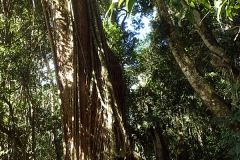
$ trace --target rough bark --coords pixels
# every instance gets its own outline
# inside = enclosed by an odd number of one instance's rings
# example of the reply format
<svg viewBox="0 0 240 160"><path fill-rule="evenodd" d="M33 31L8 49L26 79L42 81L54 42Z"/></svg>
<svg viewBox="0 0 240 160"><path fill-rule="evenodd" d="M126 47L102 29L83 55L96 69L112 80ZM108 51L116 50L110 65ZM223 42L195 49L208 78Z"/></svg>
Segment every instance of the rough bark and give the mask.
<svg viewBox="0 0 240 160"><path fill-rule="evenodd" d="M65 146L65 159L89 159L93 160L106 159L122 159L127 156L129 149L129 143L122 116L124 113L124 102L125 96L123 86L121 68L117 59L108 47L106 43L96 0L84 0L80 1L76 0L69 1L65 0L58 0L53 4L42 1L44 10L48 10L49 6L49 12L44 12L48 26L49 36L52 46L52 51L55 62L57 75L58 85L60 91L62 122ZM48 20L52 20L53 28L53 37L50 25ZM51 18L48 17L51 12Z"/></svg>
<svg viewBox="0 0 240 160"><path fill-rule="evenodd" d="M73 103L72 91L73 81L73 69L74 71L73 64L73 33L72 20L70 19L71 15L69 8L70 8L68 1L64 0L60 0L53 3L46 1L42 1L42 4L46 21L51 48L53 56L56 74L58 85L61 104L60 108L61 110L62 127L63 135L63 144L65 159L76 159L76 147L74 147L73 136L73 126L72 121L74 120L73 113L74 108ZM52 24L53 30L52 32L50 22Z"/></svg>
<svg viewBox="0 0 240 160"><path fill-rule="evenodd" d="M213 59L212 59L211 63L214 67L218 68L223 67L227 69L231 70L232 74L233 75L229 75L231 79L235 82L237 82L239 75L239 70L231 64L231 61L224 50L219 44L213 34L211 30L206 23L201 13L198 9L190 7L185 1L186 0L182 0L180 1L183 7L192 11L194 18L195 22L194 25L203 41L208 49L211 51Z"/></svg>
<svg viewBox="0 0 240 160"><path fill-rule="evenodd" d="M157 160L170 160L169 152L163 136L161 128L157 126L157 127L152 128L152 133L154 148L155 153L156 157Z"/></svg>
<svg viewBox="0 0 240 160"><path fill-rule="evenodd" d="M199 73L196 68L192 60L190 59L185 50L180 42L179 38L174 29L170 16L163 0L160 0L156 2L159 10L159 12L165 21L166 25L166 28L168 28L166 35L166 39L170 48L172 53L185 76L197 94L198 94L202 101L215 116L220 117L225 117L228 112L229 112L230 104L227 103L222 97L217 94L214 90L207 82Z"/></svg>

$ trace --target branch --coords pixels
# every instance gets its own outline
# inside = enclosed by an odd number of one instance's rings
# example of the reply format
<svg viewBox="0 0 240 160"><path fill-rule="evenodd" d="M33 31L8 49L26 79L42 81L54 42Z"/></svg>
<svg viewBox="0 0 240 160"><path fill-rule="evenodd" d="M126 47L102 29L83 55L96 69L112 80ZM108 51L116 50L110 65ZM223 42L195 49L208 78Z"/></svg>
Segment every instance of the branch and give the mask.
<svg viewBox="0 0 240 160"><path fill-rule="evenodd" d="M231 104L228 103L219 95L215 91L199 73L195 65L188 55L187 54L181 42L177 33L176 32L166 6L164 2L164 0L158 0L158 11L165 21L167 27L168 27L166 39L168 43L172 53L176 61L180 67L186 78L188 80L192 87L202 100L203 102L213 114L217 117L221 118L225 117L230 110Z"/></svg>
<svg viewBox="0 0 240 160"><path fill-rule="evenodd" d="M185 8L192 10L192 14L193 12L195 22L194 25L198 32L198 33L202 39L206 46L211 52L213 57L213 61L211 63L213 66L218 68L221 67L229 69L231 69L233 74L233 78L231 75L230 77L232 80L236 82L240 74L239 70L233 66L231 65L231 61L228 57L226 53L222 47L220 46L209 27L206 24L204 19L200 11L195 8L190 7L185 1L186 0L181 0L181 5ZM216 62L218 63L213 63Z"/></svg>
<svg viewBox="0 0 240 160"><path fill-rule="evenodd" d="M230 62L230 59L229 59L224 51L219 45L212 33L208 26L205 23L203 17L200 12L196 9L189 6L185 1L186 0L181 0L181 3L183 7L188 9L192 10L194 17L194 19L196 23L194 25L202 39L205 44L214 55L215 53L215 56L219 57L225 61L228 62Z"/></svg>

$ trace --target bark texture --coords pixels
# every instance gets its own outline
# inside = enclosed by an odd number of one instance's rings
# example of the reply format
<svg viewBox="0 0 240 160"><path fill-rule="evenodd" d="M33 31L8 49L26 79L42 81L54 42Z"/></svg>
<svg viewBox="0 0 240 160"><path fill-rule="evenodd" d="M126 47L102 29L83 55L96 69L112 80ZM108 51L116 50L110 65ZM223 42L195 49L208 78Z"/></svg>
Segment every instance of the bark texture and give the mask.
<svg viewBox="0 0 240 160"><path fill-rule="evenodd" d="M57 0L52 3L43 0L43 7L45 11L45 15L49 33L49 38L52 45L52 52L54 57L59 90L60 92L62 120L62 124L64 139L65 159L101 160L102 159L125 159L129 153L129 144L123 118L124 112L124 106L125 95L122 78L121 68L117 59L107 45L103 31L102 24L98 10L97 2L94 0L70 0ZM51 21L54 26L51 31Z"/></svg>
<svg viewBox="0 0 240 160"><path fill-rule="evenodd" d="M161 128L157 126L157 127L152 128L152 133L154 148L155 153L156 157L157 160L170 160L169 152L163 136Z"/></svg>
<svg viewBox="0 0 240 160"><path fill-rule="evenodd" d="M230 106L224 99L217 94L214 90L207 82L199 73L196 68L192 60L190 59L181 43L172 23L171 19L165 4L163 0L160 0L156 2L161 16L162 16L165 21L165 24L167 29L166 34L166 38L169 46L173 55L174 55L175 59L183 72L185 76L197 94L198 94L202 101L208 108L212 113L218 117L225 117L228 112L229 112Z"/></svg>

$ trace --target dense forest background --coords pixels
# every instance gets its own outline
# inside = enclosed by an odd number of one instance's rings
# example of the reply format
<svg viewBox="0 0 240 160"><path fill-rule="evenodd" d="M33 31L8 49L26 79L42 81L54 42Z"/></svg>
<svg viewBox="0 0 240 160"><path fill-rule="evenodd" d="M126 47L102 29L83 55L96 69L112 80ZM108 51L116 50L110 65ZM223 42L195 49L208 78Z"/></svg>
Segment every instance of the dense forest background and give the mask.
<svg viewBox="0 0 240 160"><path fill-rule="evenodd" d="M239 81L240 69L240 0L132 0L113 2L106 0L41 0L0 0L0 11L0 160L11 160L90 159L94 160L107 159L129 159L164 160L175 159L179 160L198 159L212 160L231 159L236 160L240 159L240 85ZM146 27L152 31L141 36L141 31ZM149 26L144 26L143 17L149 19Z"/></svg>

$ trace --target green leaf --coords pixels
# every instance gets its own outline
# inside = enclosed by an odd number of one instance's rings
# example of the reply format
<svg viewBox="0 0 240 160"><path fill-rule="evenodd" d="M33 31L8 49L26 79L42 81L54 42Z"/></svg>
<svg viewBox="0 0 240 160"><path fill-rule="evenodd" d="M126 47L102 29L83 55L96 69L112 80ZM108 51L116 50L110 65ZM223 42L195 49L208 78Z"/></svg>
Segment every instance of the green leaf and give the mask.
<svg viewBox="0 0 240 160"><path fill-rule="evenodd" d="M128 12L131 12L136 0L127 0L126 3L126 8Z"/></svg>
<svg viewBox="0 0 240 160"><path fill-rule="evenodd" d="M211 9L211 5L205 0L199 0L200 3L204 5L204 7L208 8L206 9Z"/></svg>
<svg viewBox="0 0 240 160"><path fill-rule="evenodd" d="M226 6L226 16L231 18L232 17L234 16L234 12L233 14L231 7Z"/></svg>
<svg viewBox="0 0 240 160"><path fill-rule="evenodd" d="M109 8L105 16L106 18L110 10L110 18L112 16L113 10L115 6L115 3L112 3Z"/></svg>
<svg viewBox="0 0 240 160"><path fill-rule="evenodd" d="M187 4L191 7L195 8L195 5L193 1L191 0L186 0Z"/></svg>
<svg viewBox="0 0 240 160"><path fill-rule="evenodd" d="M239 9L240 7L240 5L236 5L235 7L234 5L234 9Z"/></svg>
<svg viewBox="0 0 240 160"><path fill-rule="evenodd" d="M185 15L188 21L192 24L194 24L194 16L192 11L191 10L187 10L186 15Z"/></svg>
<svg viewBox="0 0 240 160"><path fill-rule="evenodd" d="M180 0L172 0L172 4L173 6L177 6L180 2Z"/></svg>
<svg viewBox="0 0 240 160"><path fill-rule="evenodd" d="M184 16L183 17L184 9L181 9L181 10L178 16L179 19L178 24L181 28L182 27L181 22Z"/></svg>
<svg viewBox="0 0 240 160"><path fill-rule="evenodd" d="M5 51L4 47L0 46L0 53L4 52Z"/></svg>
<svg viewBox="0 0 240 160"><path fill-rule="evenodd" d="M192 1L189 5L194 8L195 8L195 5Z"/></svg>
<svg viewBox="0 0 240 160"><path fill-rule="evenodd" d="M118 9L124 1L125 0L120 0L118 3Z"/></svg>
<svg viewBox="0 0 240 160"><path fill-rule="evenodd" d="M216 8L217 12L217 21L220 23L222 8L226 5L224 4L228 1L227 0L221 1L223 0L214 0L214 7Z"/></svg>

